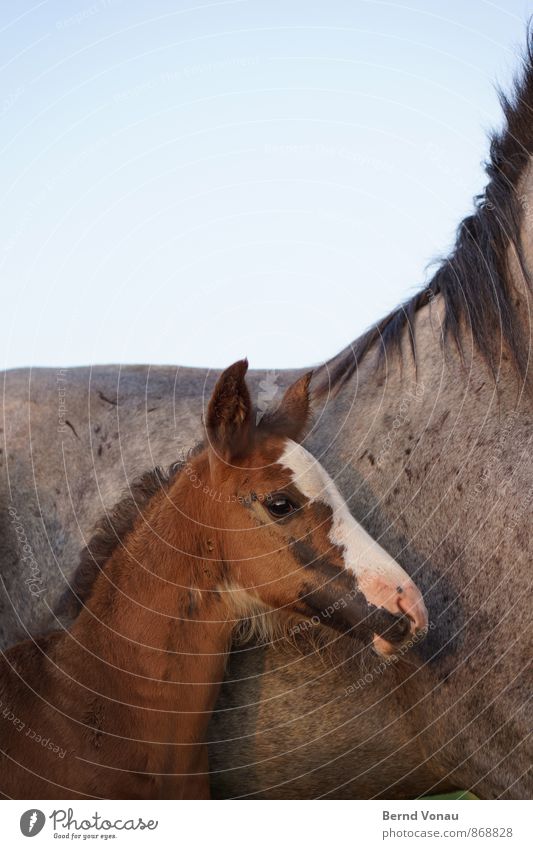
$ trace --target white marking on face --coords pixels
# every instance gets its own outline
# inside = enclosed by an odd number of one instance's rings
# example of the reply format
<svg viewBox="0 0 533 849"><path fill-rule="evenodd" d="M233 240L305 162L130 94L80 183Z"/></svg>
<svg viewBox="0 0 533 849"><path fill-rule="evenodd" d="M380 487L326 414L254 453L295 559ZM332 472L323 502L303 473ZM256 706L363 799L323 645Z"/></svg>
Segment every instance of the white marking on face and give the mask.
<svg viewBox="0 0 533 849"><path fill-rule="evenodd" d="M293 482L310 501L318 501L330 506L332 513L332 524L329 534L329 541L343 550L344 567L354 572L360 589L370 603L397 613L399 609L398 600L411 597L411 601L419 608L416 618L422 620L427 616L420 593L404 570L365 530L351 514L345 501L331 477L316 459L302 446L288 439L279 462L291 472Z"/></svg>

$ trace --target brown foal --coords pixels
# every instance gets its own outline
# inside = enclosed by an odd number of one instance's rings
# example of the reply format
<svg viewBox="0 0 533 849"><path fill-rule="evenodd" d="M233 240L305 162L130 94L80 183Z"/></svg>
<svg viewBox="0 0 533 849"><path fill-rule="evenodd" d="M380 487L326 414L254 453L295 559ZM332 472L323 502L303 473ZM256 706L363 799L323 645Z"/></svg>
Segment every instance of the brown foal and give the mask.
<svg viewBox="0 0 533 849"><path fill-rule="evenodd" d="M209 794L206 732L222 680L235 623L245 617L261 620L270 612L312 621L347 633L373 634L376 648L385 653L427 627L427 616L420 593L404 571L356 523L326 471L298 442L308 416L308 376L290 387L278 409L256 425L245 377L247 362L242 360L225 371L216 385L206 416L206 444L168 478L156 472L144 477L135 492L145 491L127 532L112 542L96 536L83 558L93 566L89 582L86 572L83 606L72 627L13 647L0 660L0 755L3 794L13 798L206 798Z"/></svg>

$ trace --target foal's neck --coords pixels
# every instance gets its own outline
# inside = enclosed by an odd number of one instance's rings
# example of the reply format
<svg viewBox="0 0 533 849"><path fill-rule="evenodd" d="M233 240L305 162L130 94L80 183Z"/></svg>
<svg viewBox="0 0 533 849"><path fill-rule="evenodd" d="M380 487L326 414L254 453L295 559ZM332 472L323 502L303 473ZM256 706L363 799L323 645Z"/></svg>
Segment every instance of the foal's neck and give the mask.
<svg viewBox="0 0 533 849"><path fill-rule="evenodd" d="M137 704L157 702L163 709L166 701L174 706L184 699L184 690L193 689L198 701L207 703L198 710L205 709L213 702L223 677L226 658L231 639L232 622L222 587L224 576L216 535L209 531L207 518L202 519L203 495L195 493L188 478L182 474L168 489L155 495L122 544L118 545L95 582L87 604L71 630L71 636L92 654L85 662L97 667L100 693L112 689L114 696L122 688L135 691Z"/></svg>

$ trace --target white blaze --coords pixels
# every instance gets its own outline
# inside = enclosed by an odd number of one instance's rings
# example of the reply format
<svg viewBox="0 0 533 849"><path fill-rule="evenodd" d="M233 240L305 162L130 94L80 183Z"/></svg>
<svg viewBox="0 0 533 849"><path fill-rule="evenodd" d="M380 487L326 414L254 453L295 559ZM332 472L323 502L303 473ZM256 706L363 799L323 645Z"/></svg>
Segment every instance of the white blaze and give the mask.
<svg viewBox="0 0 533 849"><path fill-rule="evenodd" d="M412 586L412 581L402 568L364 529L352 516L345 501L331 477L316 459L302 446L287 438L285 450L278 461L291 472L293 482L310 501L318 501L330 506L332 513L332 526L329 533L331 543L342 548L345 567L355 573L359 587L370 603L398 611L397 598L404 588Z"/></svg>

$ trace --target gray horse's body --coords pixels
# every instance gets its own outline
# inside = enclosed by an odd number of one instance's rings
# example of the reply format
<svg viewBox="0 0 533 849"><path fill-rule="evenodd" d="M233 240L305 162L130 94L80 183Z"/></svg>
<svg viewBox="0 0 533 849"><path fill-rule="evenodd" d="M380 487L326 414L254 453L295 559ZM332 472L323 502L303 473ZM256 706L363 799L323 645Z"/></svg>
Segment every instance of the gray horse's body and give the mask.
<svg viewBox="0 0 533 849"><path fill-rule="evenodd" d="M334 797L408 796L468 787L482 797L532 797L528 663L530 658L533 465L530 446L533 416L528 359L531 290L523 266L531 263L531 235L522 221L519 261L509 247L504 265L510 274L502 298L509 299L509 315L494 301L501 318L501 335L492 333L488 283L483 302L476 304L468 262L452 267L466 305L461 313L453 296L453 279L438 278L427 304L419 299L398 335L402 349L376 368L377 345L366 345L353 370L347 354L330 364L339 394L328 400L323 369L316 378L317 418L307 444L336 478L357 519L395 556L423 590L432 626L425 642L413 648L403 663L385 668L366 649L357 661L333 666L324 656L248 646L235 651L211 730L211 760L213 795L305 798L327 795ZM201 437L202 403L215 378L202 370L111 366L91 369L16 371L5 374L4 393L0 547L2 584L0 628L3 646L57 626L54 612L97 517L117 500L131 479L150 466L171 464ZM492 273L502 265L485 254L495 248L490 228L499 226L510 247L512 241L500 221L482 219L493 210L480 210L467 235L483 258L492 284L501 285ZM512 188L523 211L533 196L525 158ZM533 130L518 140L528 156L533 147ZM407 339L411 330L416 341L416 371ZM533 74L522 91L533 102ZM287 372L278 381L285 386L296 374ZM520 321L519 334L508 337L514 321ZM258 398L260 374L251 375ZM452 337L462 343L462 358Z"/></svg>
<svg viewBox="0 0 533 849"><path fill-rule="evenodd" d="M526 662L526 643L530 618L530 499L533 476L528 446L531 434L529 409L516 412L516 386L497 397L485 366L477 365L466 378L456 356L448 354L446 365L435 333L435 357L424 360L417 376L392 377L378 385L371 362L359 371L358 386L346 387L321 415L309 442L337 478L355 514L416 579L424 592L433 627L426 641L411 653L427 662L420 668L384 669L367 653L360 663L334 669L318 657L251 647L235 653L212 729L213 793L230 796L254 794L284 797L406 795L471 786L481 795L531 795L525 774L529 763L524 741L528 730ZM7 459L2 498L2 644L58 626L52 614L77 564L78 554L102 510L113 504L132 478L149 465L169 465L198 440L206 374L199 370L100 367L63 372L66 431L58 415L57 371L11 372L6 379L5 439ZM434 333L420 315L419 338Z"/></svg>

